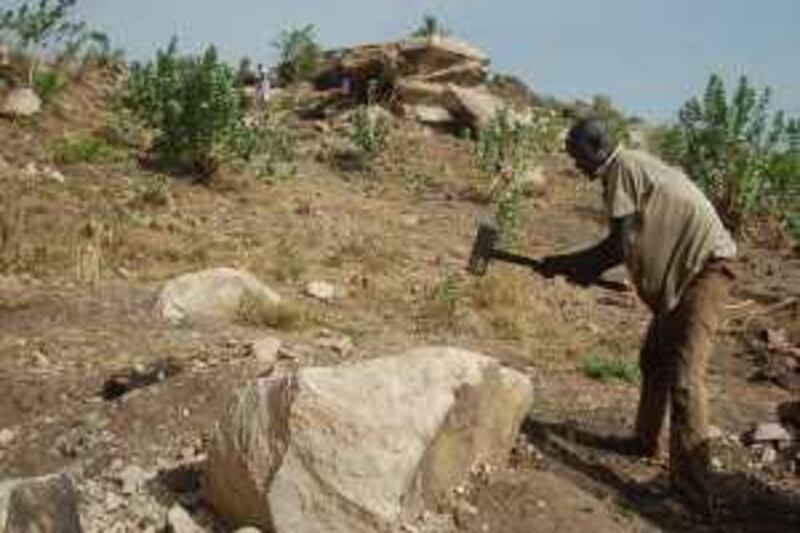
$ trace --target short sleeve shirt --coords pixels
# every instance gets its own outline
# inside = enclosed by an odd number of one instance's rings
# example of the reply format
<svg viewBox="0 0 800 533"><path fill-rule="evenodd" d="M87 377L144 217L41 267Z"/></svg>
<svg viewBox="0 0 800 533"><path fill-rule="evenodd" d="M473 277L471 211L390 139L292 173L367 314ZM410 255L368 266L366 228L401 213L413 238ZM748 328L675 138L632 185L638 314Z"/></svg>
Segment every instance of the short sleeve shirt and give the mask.
<svg viewBox="0 0 800 533"><path fill-rule="evenodd" d="M681 171L644 152L619 148L597 172L602 181L605 207L609 218L634 217L633 231L629 233L625 248L625 261L639 296L655 312L669 311L676 306L689 282L711 258L730 258L736 256L736 245L709 201L699 188Z"/></svg>

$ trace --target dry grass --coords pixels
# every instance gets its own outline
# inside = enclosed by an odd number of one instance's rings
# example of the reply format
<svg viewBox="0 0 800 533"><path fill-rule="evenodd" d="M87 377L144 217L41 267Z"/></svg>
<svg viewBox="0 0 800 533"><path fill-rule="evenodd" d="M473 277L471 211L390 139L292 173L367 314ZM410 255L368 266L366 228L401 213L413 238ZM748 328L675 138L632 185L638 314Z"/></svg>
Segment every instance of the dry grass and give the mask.
<svg viewBox="0 0 800 533"><path fill-rule="evenodd" d="M0 271L7 271L12 269L21 261L23 236L25 232L25 221L24 210L20 196L7 192L0 196Z"/></svg>

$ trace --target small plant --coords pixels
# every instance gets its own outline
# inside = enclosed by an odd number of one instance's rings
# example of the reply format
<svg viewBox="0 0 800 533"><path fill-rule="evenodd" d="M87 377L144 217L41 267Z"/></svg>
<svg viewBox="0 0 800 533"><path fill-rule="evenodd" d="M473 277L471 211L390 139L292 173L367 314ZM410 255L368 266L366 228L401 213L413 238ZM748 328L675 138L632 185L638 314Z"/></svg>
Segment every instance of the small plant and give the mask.
<svg viewBox="0 0 800 533"><path fill-rule="evenodd" d="M231 68L219 61L216 49L211 45L201 57L178 55L177 40L173 39L166 50L159 50L155 60L144 65L134 64L121 98L123 104L135 117L157 132L152 148L163 164L175 170L192 172L205 180L212 177L227 157L250 157L255 145L254 133L244 124L241 94L235 82L235 74Z"/></svg>
<svg viewBox="0 0 800 533"><path fill-rule="evenodd" d="M458 276L451 274L446 276L429 290L423 310L423 318L430 322L434 327L449 329L455 329L457 325L459 303L462 297L462 292Z"/></svg>
<svg viewBox="0 0 800 533"><path fill-rule="evenodd" d="M487 126L480 131L476 148L476 155L479 167L488 174L499 175L506 182L496 198L495 217L501 240L506 245L513 245L518 239L521 227L522 196L519 178L529 169L538 149L536 131L531 123L527 123L514 119L509 109L503 109L496 114Z"/></svg>
<svg viewBox="0 0 800 533"><path fill-rule="evenodd" d="M278 53L279 62L278 75L283 83L289 84L310 79L316 72L321 56L321 48L316 40L315 30L314 26L309 24L303 27L282 31L273 46Z"/></svg>
<svg viewBox="0 0 800 533"><path fill-rule="evenodd" d="M254 128L255 143L252 152L252 159L259 178L268 180L273 178L284 179L294 177L297 172L297 137L292 129L278 113L270 113L265 124Z"/></svg>
<svg viewBox="0 0 800 533"><path fill-rule="evenodd" d="M378 82L370 81L367 93L367 103L358 107L354 112L351 119L350 137L357 149L361 160L367 161L373 158L386 147L389 127L381 108L373 105Z"/></svg>
<svg viewBox="0 0 800 533"><path fill-rule="evenodd" d="M296 246L291 243L288 239L282 239L278 241L276 248L276 254L272 270L274 276L279 282L293 281L297 281L303 274L306 270L306 264L304 259L298 252Z"/></svg>
<svg viewBox="0 0 800 533"><path fill-rule="evenodd" d="M589 378L604 382L615 380L623 381L629 383L634 383L638 381L640 376L639 368L635 362L617 357L611 358L598 356L593 354L586 357L582 362L581 367L584 374Z"/></svg>
<svg viewBox="0 0 800 533"><path fill-rule="evenodd" d="M102 139L89 135L70 135L59 138L52 145L53 158L56 163L66 165L80 163L96 163L110 161L115 155L115 150L106 142Z"/></svg>

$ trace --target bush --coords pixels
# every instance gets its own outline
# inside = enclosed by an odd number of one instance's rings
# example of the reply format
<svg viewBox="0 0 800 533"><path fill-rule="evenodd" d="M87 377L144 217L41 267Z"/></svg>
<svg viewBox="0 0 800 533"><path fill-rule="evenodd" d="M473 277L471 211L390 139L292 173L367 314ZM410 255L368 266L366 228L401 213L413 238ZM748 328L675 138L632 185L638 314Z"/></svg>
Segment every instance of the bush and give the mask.
<svg viewBox="0 0 800 533"><path fill-rule="evenodd" d="M321 58L321 48L316 41L314 25L307 25L301 28L294 28L282 31L272 46L278 51L279 61L278 74L281 82L289 84L310 79L315 74Z"/></svg>
<svg viewBox="0 0 800 533"><path fill-rule="evenodd" d="M243 123L243 106L241 93L235 82L235 74L231 68L219 61L215 47L210 46L202 56L178 56L177 42L174 38L167 49L158 51L155 60L144 65L134 64L121 97L123 105L145 124L156 131L156 137L152 147L161 162L171 169L192 172L203 178L208 178L215 174L221 162L228 157L249 157L255 147L254 133Z"/></svg>
<svg viewBox="0 0 800 533"><path fill-rule="evenodd" d="M292 128L287 123L279 113L269 112L265 123L254 127L255 140L253 150L253 163L256 168L257 176L263 179L270 179L274 178L283 179L294 177L297 172L297 136Z"/></svg>
<svg viewBox="0 0 800 533"><path fill-rule="evenodd" d="M798 210L797 186L800 181L800 120L787 120L782 111L770 112L771 91L768 87L760 91L751 86L746 77L740 78L737 88L729 100L722 79L716 75L711 75L702 99L694 98L688 101L679 112L679 124L660 135L658 150L664 158L683 167L689 176L701 186L712 201L726 225L740 234L753 216L769 214L788 221Z"/></svg>

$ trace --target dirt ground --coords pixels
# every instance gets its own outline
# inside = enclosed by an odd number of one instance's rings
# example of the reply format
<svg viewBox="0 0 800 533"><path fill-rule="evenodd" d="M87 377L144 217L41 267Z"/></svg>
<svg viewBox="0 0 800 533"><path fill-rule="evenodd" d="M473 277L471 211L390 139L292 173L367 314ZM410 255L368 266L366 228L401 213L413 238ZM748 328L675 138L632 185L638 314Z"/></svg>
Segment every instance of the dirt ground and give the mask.
<svg viewBox="0 0 800 533"><path fill-rule="evenodd" d="M560 279L545 280L516 266L493 265L487 278L471 278L463 271L477 224L490 210L476 199L486 185L474 169L469 142L399 121L391 133L390 147L368 171L347 171L330 164L325 147L337 133L303 124L299 175L274 182L256 180L247 170L230 170L208 188L146 172L130 154L102 164L59 165L65 182L52 179L43 168L54 166L50 143L65 132L96 129L98 116L74 117L75 100L36 123L0 122L0 172L6 220L16 220L13 256L0 279L0 427L9 437L0 442L0 477L30 476L65 468L76 476L89 516L85 521L89 531L138 531L161 526L157 508L178 500L203 518L196 477L212 426L233 389L263 371L248 349L249 342L265 335L279 336L304 366L392 354L422 344L453 344L486 353L531 376L536 401L507 467L478 476L452 512L459 532L627 531L797 531L800 526L800 448L787 446L768 462L740 439L755 423L788 417L800 386L797 367L772 351L764 335L782 330L796 346L800 339L800 257L787 247L743 246L741 272L709 373L713 422L719 431L714 453L722 502L716 524L692 515L666 490L664 463L631 460L607 449L604 437L630 432L638 394L637 383L590 380L581 369L588 355L634 359L649 315L633 294L572 286ZM304 321L294 329L278 331L241 324L173 328L158 321L151 310L161 284L173 275L211 266L234 266L248 269L302 309ZM560 156L542 159L549 181L545 194L526 199L525 236L519 250L535 256L589 243L604 233L598 188L579 179ZM160 361L171 369L167 378L110 400L103 396L109 380L120 372L145 371ZM344 295L325 305L303 295L310 280L327 280L341 289ZM152 473L145 496L127 493L122 472L131 464ZM324 339L347 336L354 343L351 351L333 349Z"/></svg>

